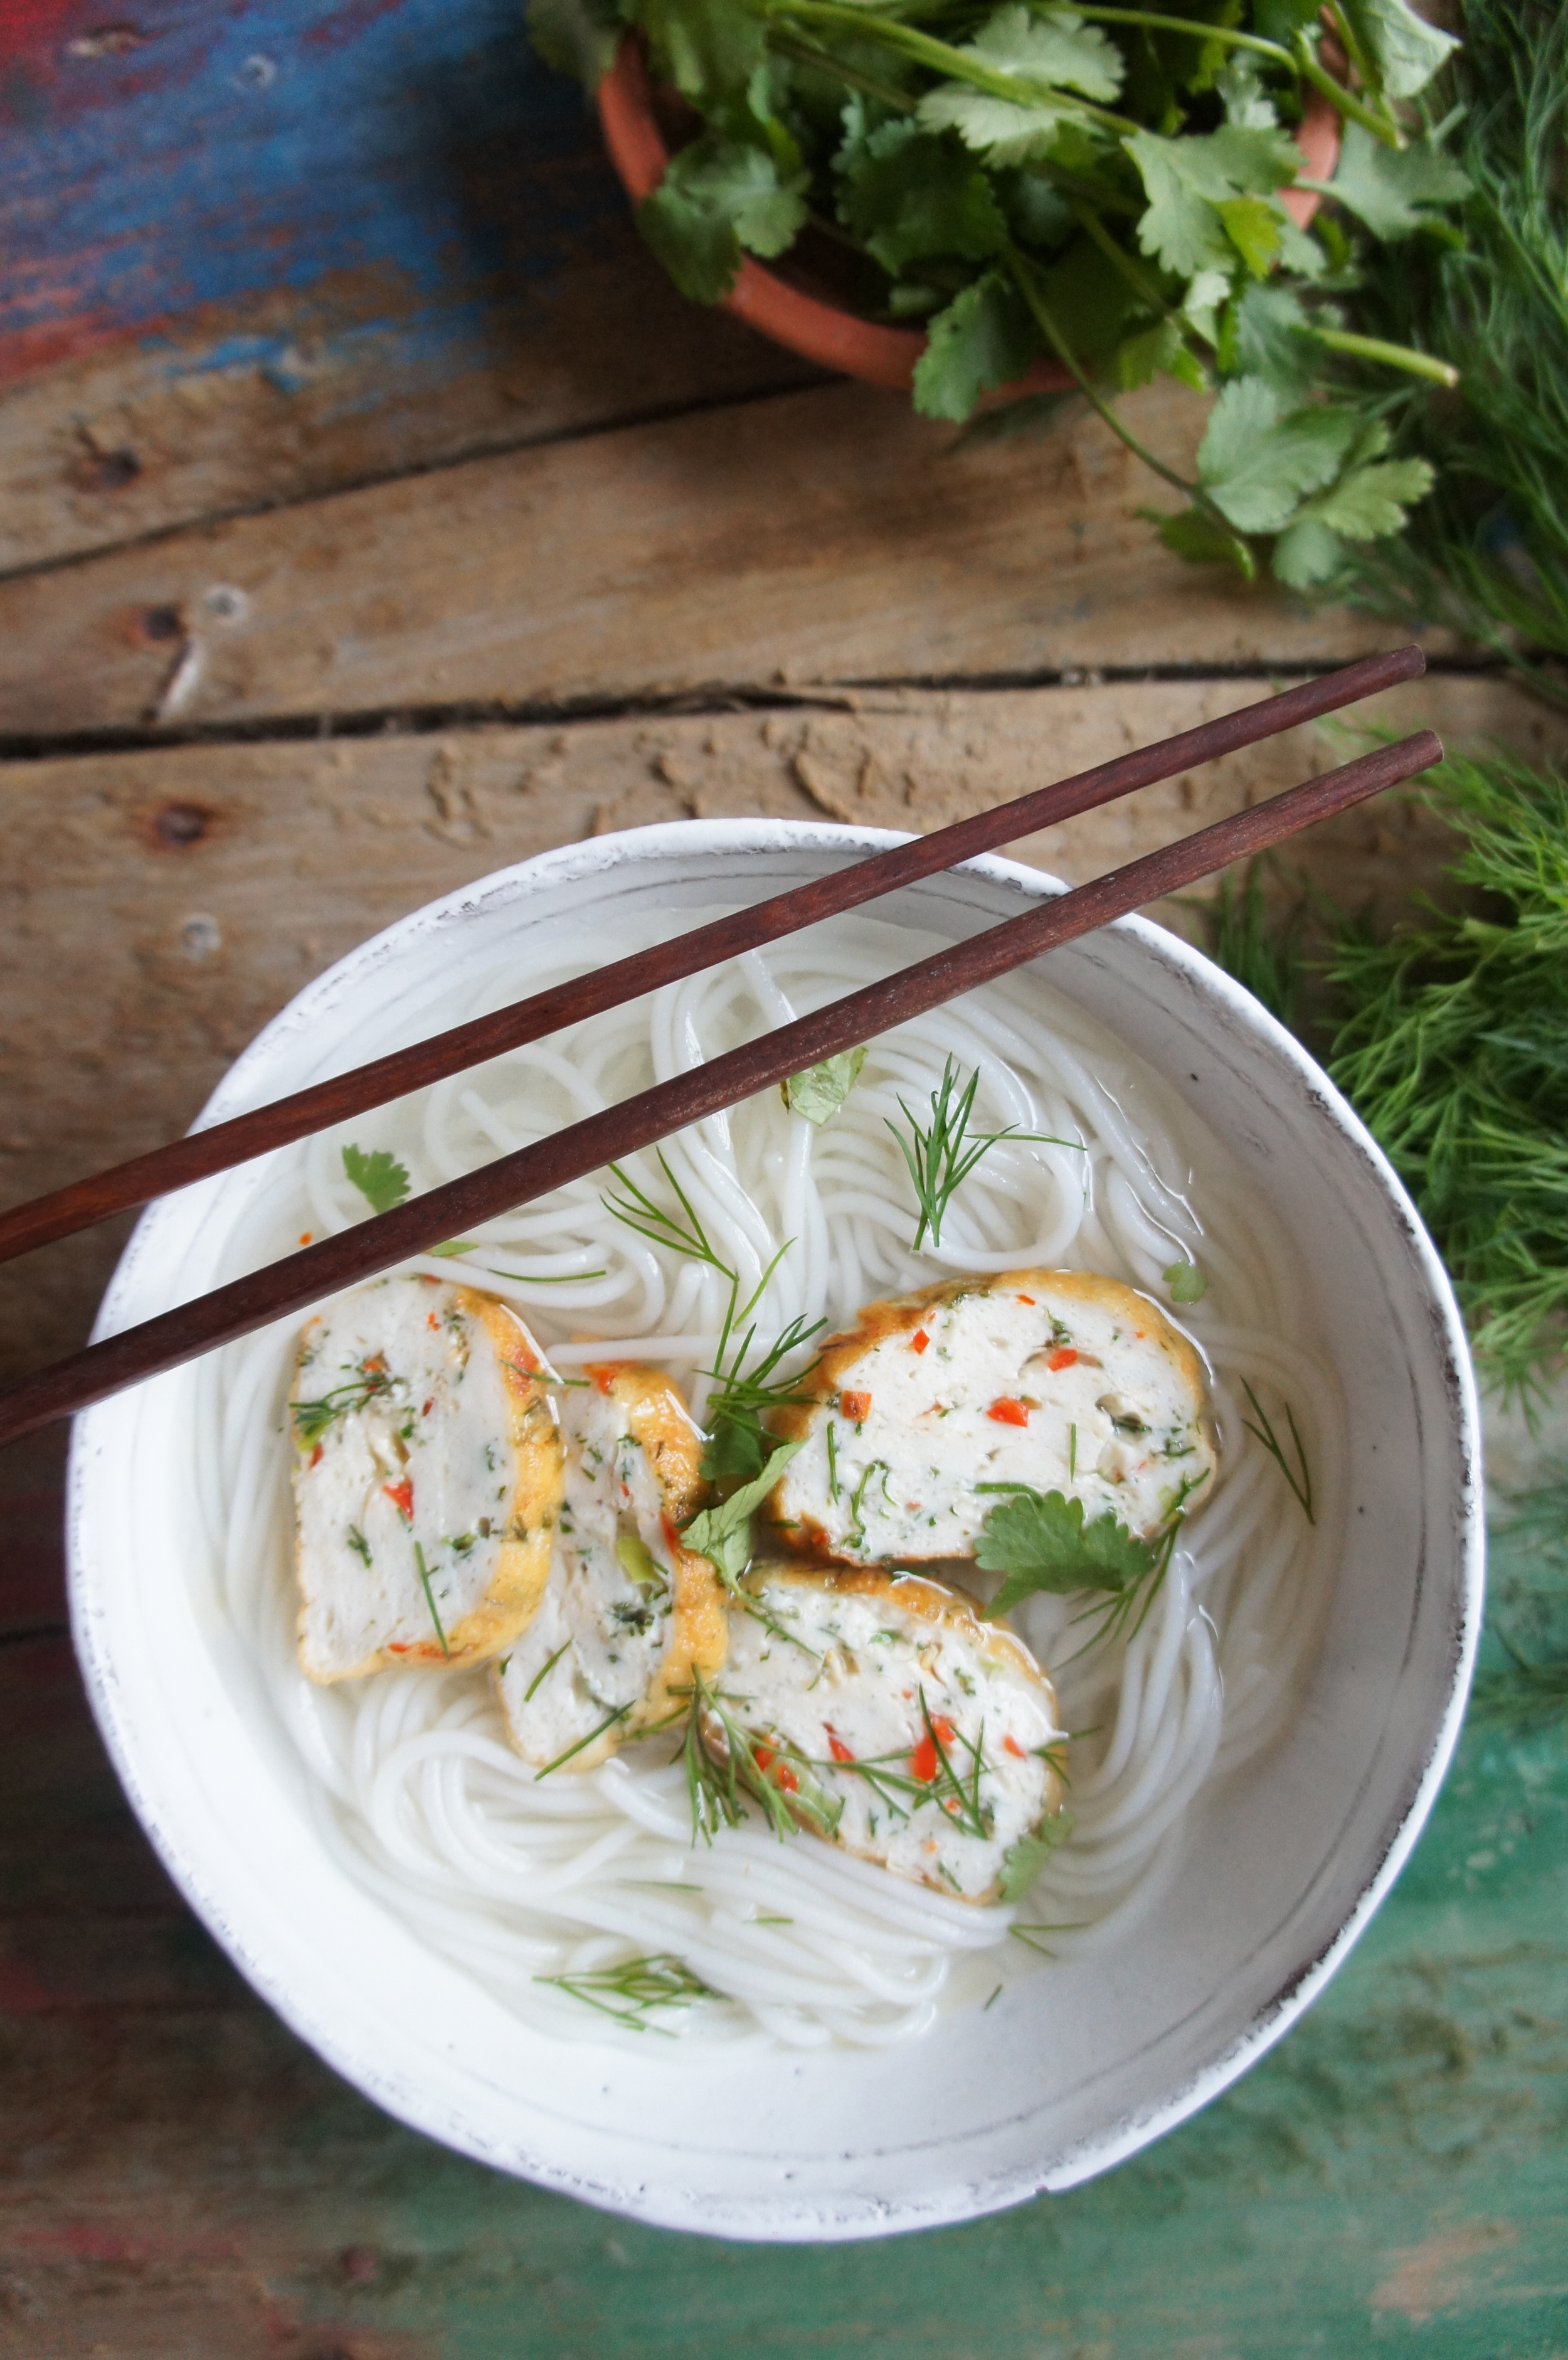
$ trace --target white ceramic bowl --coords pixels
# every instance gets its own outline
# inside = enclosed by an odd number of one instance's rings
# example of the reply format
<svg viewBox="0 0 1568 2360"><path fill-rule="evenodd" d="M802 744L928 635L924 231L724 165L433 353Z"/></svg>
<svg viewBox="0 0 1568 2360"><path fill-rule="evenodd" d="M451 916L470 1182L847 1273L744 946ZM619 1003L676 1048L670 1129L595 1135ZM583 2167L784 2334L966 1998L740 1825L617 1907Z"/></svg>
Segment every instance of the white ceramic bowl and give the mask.
<svg viewBox="0 0 1568 2360"><path fill-rule="evenodd" d="M529 2030L344 1877L312 1830L298 1763L275 1726L209 1578L195 1570L186 1419L197 1372L177 1371L81 1418L71 1459L69 1547L76 1643L95 1712L131 1801L184 1895L256 1989L335 2069L397 2116L470 2156L597 2204L677 2228L764 2240L851 2238L963 2220L1084 2179L1128 2156L1214 2096L1279 2038L1343 1961L1398 1873L1432 1805L1458 1729L1479 1614L1481 1573L1475 1401L1458 1315L1439 1262L1392 1171L1323 1075L1247 994L1164 932L1132 919L1051 957L1049 973L1176 1082L1299 1238L1348 1405L1353 1500L1325 1641L1302 1710L1289 1737L1203 1814L1188 1865L1123 1954L1025 1978L991 2012L958 2011L910 2052L747 2053L565 2044ZM431 904L364 946L305 990L241 1057L202 1117L221 1119L356 1062L356 1026L369 1010L417 1033L431 978L492 956L498 938L773 892L895 839L877 832L760 820L653 827L555 851ZM144 1216L104 1301L100 1334L148 1316L211 1284L232 1214L265 1179L257 1168L215 1179ZM988 858L878 905L880 915L962 938L1059 888L1038 871Z"/></svg>

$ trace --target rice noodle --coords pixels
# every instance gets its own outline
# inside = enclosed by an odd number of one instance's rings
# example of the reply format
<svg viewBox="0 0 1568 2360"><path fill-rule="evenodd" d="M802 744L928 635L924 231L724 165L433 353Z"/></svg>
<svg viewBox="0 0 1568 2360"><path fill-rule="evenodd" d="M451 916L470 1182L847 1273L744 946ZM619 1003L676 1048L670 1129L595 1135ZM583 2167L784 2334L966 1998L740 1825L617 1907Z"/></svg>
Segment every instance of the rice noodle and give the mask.
<svg viewBox="0 0 1568 2360"><path fill-rule="evenodd" d="M510 1749L485 1673L393 1673L320 1689L296 1666L286 1407L292 1336L277 1328L226 1349L203 1396L200 1485L231 1612L258 1662L278 1719L309 1770L323 1838L351 1876L532 2023L577 2038L628 2038L541 1977L584 1972L635 1952L676 1954L722 1999L659 2020L679 2037L880 2046L922 2034L939 2010L1047 1966L1037 1953L1116 1943L1174 1872L1195 1797L1282 1732L1316 1644L1342 1514L1346 1438L1334 1380L1307 1333L1306 1289L1288 1237L1171 1089L1082 1009L1028 974L985 988L873 1043L859 1083L830 1125L814 1130L768 1092L665 1143L665 1157L746 1294L786 1239L757 1319L765 1341L796 1316L843 1327L876 1294L1034 1262L1105 1271L1166 1300L1162 1270L1191 1257L1210 1279L1204 1300L1178 1317L1210 1365L1224 1454L1218 1488L1130 1643L1083 1652L1074 1601L1039 1598L1017 1619L1059 1687L1071 1747L1073 1833L1020 1909L975 1908L895 1879L803 1835L781 1844L755 1822L693 1849L683 1773L668 1736L631 1747L596 1771L540 1780ZM364 1215L341 1160L346 1141L393 1150L421 1191L700 1061L908 960L910 936L866 920L842 922L703 974L277 1156L229 1242L234 1270L279 1252L300 1229L333 1233ZM490 1289L519 1307L563 1370L615 1348L670 1367L702 1418L727 1292L717 1274L653 1248L607 1211L600 1175L488 1225L462 1260L422 1257L407 1267ZM887 1120L923 1108L949 1054L981 1074L976 1124L1047 1132L1083 1148L1003 1143L987 1154L948 1207L940 1251L912 1254L912 1193ZM497 960L485 994L451 991L429 1014L447 1025L629 948L624 928L612 942L574 939L572 961ZM1277 1422L1290 1402L1313 1472L1318 1522L1310 1525L1247 1426L1247 1380ZM629 1169L658 1197L664 1185L651 1153Z"/></svg>

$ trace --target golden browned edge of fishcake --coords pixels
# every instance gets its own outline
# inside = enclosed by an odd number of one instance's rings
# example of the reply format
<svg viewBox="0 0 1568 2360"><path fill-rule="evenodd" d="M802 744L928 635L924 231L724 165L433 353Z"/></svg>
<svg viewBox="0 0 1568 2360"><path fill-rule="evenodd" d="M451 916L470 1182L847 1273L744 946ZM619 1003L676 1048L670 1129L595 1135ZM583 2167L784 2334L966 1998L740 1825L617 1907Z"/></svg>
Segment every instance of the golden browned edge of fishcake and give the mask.
<svg viewBox="0 0 1568 2360"><path fill-rule="evenodd" d="M654 1469L664 1500L665 1539L670 1552L673 1577L670 1634L663 1662L641 1704L561 1768L579 1773L594 1768L612 1756L629 1737L685 1717L696 1671L705 1678L721 1668L728 1650L728 1618L723 1585L710 1561L681 1545L678 1528L701 1504L707 1488L699 1471L702 1440L675 1382L659 1372L630 1362L588 1365L583 1373L623 1407L627 1426Z"/></svg>
<svg viewBox="0 0 1568 2360"><path fill-rule="evenodd" d="M841 1594L872 1596L920 1619L955 1628L995 1662L1004 1662L1047 1692L1052 1722L1059 1717L1054 1684L1024 1644L1005 1626L984 1621L968 1597L924 1575L839 1565L807 1567L795 1560L775 1560L751 1566L744 1579L744 1588L758 1590L769 1582L826 1590ZM1067 1787L1062 1768L1050 1760L1040 1821L1057 1815ZM981 1895L963 1897L973 1906L990 1906L996 1896L996 1885ZM876 1862L877 1855L824 1837L836 1849ZM790 1810L804 1832L819 1833L807 1818Z"/></svg>
<svg viewBox="0 0 1568 2360"><path fill-rule="evenodd" d="M515 1316L497 1299L459 1284L452 1289L459 1309L485 1329L496 1352L508 1414L508 1438L517 1453L517 1476L510 1508L511 1519L523 1526L527 1538L502 1543L491 1585L478 1606L446 1631L446 1652L432 1639L397 1651L376 1650L349 1670L326 1677L310 1670L304 1655L305 1608L302 1604L296 1624L301 1669L320 1686L390 1668L455 1669L486 1662L513 1643L528 1624L542 1598L550 1567L555 1525L563 1492L564 1453L545 1387L539 1383L526 1332ZM299 1348L301 1358L321 1318L308 1322ZM296 1526L296 1574L301 1589L299 1532Z"/></svg>
<svg viewBox="0 0 1568 2360"><path fill-rule="evenodd" d="M628 1426L653 1469L664 1500L665 1537L671 1555L673 1577L670 1636L662 1664L641 1707L615 1735L681 1718L690 1699L694 1670L706 1677L722 1667L728 1649L728 1618L723 1585L712 1562L681 1544L679 1529L700 1507L708 1490L700 1471L702 1438L675 1382L657 1371L630 1364L608 1371L610 1395L624 1408ZM596 1382L600 1371L586 1371Z"/></svg>
<svg viewBox="0 0 1568 2360"><path fill-rule="evenodd" d="M968 1295L1028 1294L1034 1288L1088 1303L1116 1301L1141 1322L1159 1347L1176 1362L1183 1382L1199 1405L1206 1398L1206 1382L1199 1354L1150 1298L1102 1273L1035 1268L999 1273L981 1280L964 1275L903 1296L877 1300L863 1307L855 1328L825 1341L816 1366L809 1371L810 1397L774 1412L771 1427L780 1440L806 1439L822 1411L837 1399L855 1363L873 1347L899 1333L914 1334L930 1310ZM822 1528L810 1518L783 1521L780 1502L781 1482L763 1503L762 1523L780 1545L802 1554L833 1557L833 1546ZM899 1554L920 1559L913 1549Z"/></svg>

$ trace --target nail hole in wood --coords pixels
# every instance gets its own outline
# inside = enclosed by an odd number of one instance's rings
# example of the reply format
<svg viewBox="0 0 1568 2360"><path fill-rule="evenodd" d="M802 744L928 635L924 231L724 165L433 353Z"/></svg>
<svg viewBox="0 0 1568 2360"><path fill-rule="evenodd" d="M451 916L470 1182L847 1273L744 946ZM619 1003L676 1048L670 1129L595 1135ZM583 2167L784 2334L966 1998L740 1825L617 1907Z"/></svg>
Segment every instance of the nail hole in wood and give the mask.
<svg viewBox="0 0 1568 2360"><path fill-rule="evenodd" d="M182 617L178 607L169 605L148 609L143 617L142 628L145 639L154 642L166 642L180 639L184 628Z"/></svg>
<svg viewBox="0 0 1568 2360"><path fill-rule="evenodd" d="M209 809L191 803L170 802L158 810L153 820L153 834L158 844L166 848L183 849L200 841L208 832L216 814Z"/></svg>
<svg viewBox="0 0 1568 2360"><path fill-rule="evenodd" d="M141 463L132 450L123 449L94 453L85 458L75 472L78 484L84 490L106 494L123 490L136 479L142 472Z"/></svg>

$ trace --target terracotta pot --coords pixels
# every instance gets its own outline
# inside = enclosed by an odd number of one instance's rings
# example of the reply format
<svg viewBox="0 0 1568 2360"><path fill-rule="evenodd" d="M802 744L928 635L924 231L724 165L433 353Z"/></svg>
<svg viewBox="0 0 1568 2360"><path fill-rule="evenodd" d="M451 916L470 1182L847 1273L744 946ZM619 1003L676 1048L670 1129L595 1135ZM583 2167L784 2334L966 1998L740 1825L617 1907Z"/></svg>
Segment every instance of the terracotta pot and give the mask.
<svg viewBox="0 0 1568 2360"><path fill-rule="evenodd" d="M776 343L824 367L866 382L908 392L927 340L923 332L877 324L799 290L746 256L723 308ZM636 37L627 37L598 90L598 109L611 163L635 205L659 188L671 153L656 117L642 49ZM1296 137L1305 167L1313 179L1330 179L1339 158L1340 116L1331 104L1314 91ZM1059 363L1042 360L993 399L1070 389L1074 380ZM1322 200L1311 191L1288 191L1281 202L1298 226L1306 227Z"/></svg>

